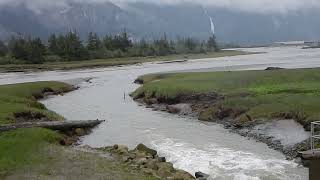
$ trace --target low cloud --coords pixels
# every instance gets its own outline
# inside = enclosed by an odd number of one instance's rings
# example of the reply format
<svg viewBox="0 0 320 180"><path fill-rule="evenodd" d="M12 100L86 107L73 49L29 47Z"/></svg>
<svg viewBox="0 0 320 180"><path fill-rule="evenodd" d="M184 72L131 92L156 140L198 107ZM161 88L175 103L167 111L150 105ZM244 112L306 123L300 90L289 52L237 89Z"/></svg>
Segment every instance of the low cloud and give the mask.
<svg viewBox="0 0 320 180"><path fill-rule="evenodd" d="M277 0L279 1L273 0L113 0L113 2L117 3L140 2L144 2L160 4L168 4L166 5L175 4L183 4L187 3L213 7L225 8L238 11L242 11L260 13L286 13L296 11L306 10L314 8L320 8L320 0Z"/></svg>
<svg viewBox="0 0 320 180"><path fill-rule="evenodd" d="M215 7L224 8L237 11L243 11L256 13L273 14L283 14L287 13L292 12L302 11L310 9L320 9L320 0L277 0L279 1L271 0L53 0L55 1L49 0L0 0L0 6L7 5L16 5L23 4L32 10L37 11L49 8L56 7L61 7L68 6L68 4L72 2L91 3L103 3L109 1L121 6L130 3L141 2L158 4L159 5L176 5L189 3L190 4L201 5L207 7Z"/></svg>

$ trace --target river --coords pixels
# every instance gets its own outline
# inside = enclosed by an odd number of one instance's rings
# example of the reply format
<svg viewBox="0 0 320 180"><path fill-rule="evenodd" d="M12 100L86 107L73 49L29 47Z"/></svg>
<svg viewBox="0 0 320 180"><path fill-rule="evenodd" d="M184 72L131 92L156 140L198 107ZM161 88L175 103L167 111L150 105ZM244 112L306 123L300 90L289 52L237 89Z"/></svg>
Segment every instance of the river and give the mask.
<svg viewBox="0 0 320 180"><path fill-rule="evenodd" d="M139 143L143 143L157 150L159 154L164 156L178 168L183 169L193 174L198 171L210 174L213 179L233 179L237 180L256 179L274 179L301 180L308 179L308 170L291 161L287 161L282 153L269 149L266 145L229 132L220 125L213 123L204 123L192 118L178 116L162 112L156 112L139 105L127 95L139 86L132 83L139 75L161 72L182 71L208 71L264 69L270 66L274 66L286 68L297 68L320 67L320 51L316 49L302 49L298 47L279 47L277 48L254 48L245 50L253 52L267 52L263 54L249 55L211 59L191 60L187 62L167 64L148 63L130 66L85 70L26 73L12 73L2 74L0 78L0 84L49 80L56 80L75 83L80 82L80 89L62 96L56 96L42 101L48 108L64 116L69 120L104 119L108 121L95 129L93 133L81 139L81 144L96 147L108 146L115 144L123 144L128 145L132 148ZM92 78L91 83L78 80L81 78Z"/></svg>

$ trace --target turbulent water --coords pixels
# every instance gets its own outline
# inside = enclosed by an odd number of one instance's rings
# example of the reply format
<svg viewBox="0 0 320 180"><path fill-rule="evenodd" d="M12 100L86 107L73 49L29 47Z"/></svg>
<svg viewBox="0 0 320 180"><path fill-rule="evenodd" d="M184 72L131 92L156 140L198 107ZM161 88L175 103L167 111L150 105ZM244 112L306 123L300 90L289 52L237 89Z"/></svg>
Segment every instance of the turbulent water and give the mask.
<svg viewBox="0 0 320 180"><path fill-rule="evenodd" d="M265 145L229 132L221 126L213 123L204 123L192 118L182 117L161 112L155 112L140 106L127 95L139 86L132 83L136 77L143 74L170 71L180 71L191 70L196 71L264 69L270 66L289 68L314 67L320 67L320 51L315 49L306 50L296 47L288 48L263 48L249 49L249 51L262 52L268 52L264 54L247 55L242 56L200 60L194 60L182 63L164 64L148 63L140 65L112 68L63 72L46 72L25 74L25 73L2 74L0 78L0 84L45 80L59 80L69 82L77 82L81 78L92 77L91 83L82 82L79 90L69 93L64 96L55 97L42 101L48 108L55 111L70 120L104 119L108 121L97 128L89 135L82 139L82 144L97 147L119 144L125 144L132 147L142 142L154 148L162 155L166 156L169 161L174 163L175 167L183 169L193 173L200 170L211 175L213 179L276 179L301 180L308 179L307 169L299 166L291 161L287 161L281 153L270 149Z"/></svg>
<svg viewBox="0 0 320 180"><path fill-rule="evenodd" d="M273 139L281 142L281 144L287 147L292 146L305 140L309 138L310 137L310 133L305 131L304 127L300 124L293 120L278 120L280 121L276 121L258 125L253 129L253 133L256 133L262 135L269 136L273 137Z"/></svg>

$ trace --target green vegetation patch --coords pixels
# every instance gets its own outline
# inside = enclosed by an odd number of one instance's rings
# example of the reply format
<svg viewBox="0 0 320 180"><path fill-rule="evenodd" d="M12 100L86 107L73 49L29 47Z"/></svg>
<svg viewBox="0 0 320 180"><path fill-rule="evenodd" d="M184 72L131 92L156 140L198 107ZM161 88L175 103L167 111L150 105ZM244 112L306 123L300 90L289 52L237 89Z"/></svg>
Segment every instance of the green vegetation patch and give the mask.
<svg viewBox="0 0 320 180"><path fill-rule="evenodd" d="M78 177L82 177L79 179L103 179L136 180L154 180L159 178L157 178L147 175L139 169L135 168L123 163L121 160L117 160L102 156L103 152L89 150L87 151L83 151L70 147L66 147L60 146L55 143L49 143L45 142L40 144L32 153L23 155L24 164L17 166L3 174L3 177L9 179L57 179L57 177L64 179L74 179Z"/></svg>
<svg viewBox="0 0 320 180"><path fill-rule="evenodd" d="M56 94L64 92L72 91L72 86L61 82L35 82L33 83L27 83L7 85L0 85L0 125L3 124L18 122L22 122L32 120L60 120L64 118L53 112L46 109L44 105L36 101L38 98L42 98L45 93L51 93Z"/></svg>
<svg viewBox="0 0 320 180"><path fill-rule="evenodd" d="M44 162L48 160L40 151L42 148L51 143L56 143L61 138L59 134L49 130L38 128L34 128L30 129L21 129L13 131L2 133L0 135L0 178L6 175L15 169L25 166L32 165Z"/></svg>
<svg viewBox="0 0 320 180"><path fill-rule="evenodd" d="M314 69L303 69L287 70L263 71L218 72L184 73L158 74L148 75L140 77L140 81L144 81L144 85L138 89L132 94L134 98L149 98L153 97L170 100L176 98L181 95L186 95L196 93L205 93L214 92L223 95L225 99L221 100L201 114L200 118L207 120L216 119L216 112L221 111L226 109L230 109L234 112L245 112L235 117L240 121L262 120L278 118L291 118L296 119L300 122L305 125L314 120L320 120L320 112L318 109L320 101L320 68Z"/></svg>
<svg viewBox="0 0 320 180"><path fill-rule="evenodd" d="M41 128L32 128L28 129L21 129L3 133L0 133L0 179L54 179L57 177L62 177L66 179L73 179L76 177L82 177L85 179L104 179L109 177L115 179L142 180L154 180L158 178L147 175L137 168L131 167L124 163L120 160L116 160L105 157L102 157L100 153L88 152L84 152L68 147L59 146L58 142L65 137L57 132Z"/></svg>

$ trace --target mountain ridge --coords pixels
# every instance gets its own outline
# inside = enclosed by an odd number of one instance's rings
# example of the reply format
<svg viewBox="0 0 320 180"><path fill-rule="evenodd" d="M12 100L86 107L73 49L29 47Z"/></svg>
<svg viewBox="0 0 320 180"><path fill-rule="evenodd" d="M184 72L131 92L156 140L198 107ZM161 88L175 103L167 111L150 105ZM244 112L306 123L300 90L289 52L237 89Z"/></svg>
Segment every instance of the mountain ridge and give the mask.
<svg viewBox="0 0 320 180"><path fill-rule="evenodd" d="M177 6L173 5L157 5L149 3L129 3L124 8L110 2L98 3L79 3L73 2L64 7L54 7L41 12L30 10L24 3L16 6L4 6L0 7L0 38L4 39L15 34L22 34L36 36L43 38L47 38L50 33L62 33L72 30L77 30L84 39L89 31L96 32L101 35L118 33L125 29L136 39L145 38L150 39L159 37L166 33L169 38L172 38L189 36L201 39L207 39L210 35L210 22L202 7L197 5L186 4ZM268 43L276 41L301 40L320 40L320 24L317 20L320 14L320 12L311 10L298 13L293 13L285 15L271 15L234 11L227 9L206 7L207 11L213 18L216 28L217 37L219 41L246 44L255 44Z"/></svg>

